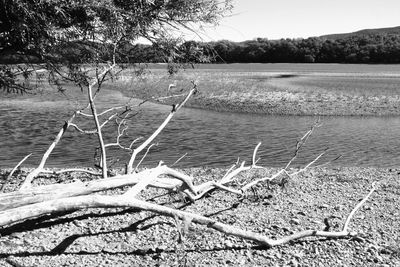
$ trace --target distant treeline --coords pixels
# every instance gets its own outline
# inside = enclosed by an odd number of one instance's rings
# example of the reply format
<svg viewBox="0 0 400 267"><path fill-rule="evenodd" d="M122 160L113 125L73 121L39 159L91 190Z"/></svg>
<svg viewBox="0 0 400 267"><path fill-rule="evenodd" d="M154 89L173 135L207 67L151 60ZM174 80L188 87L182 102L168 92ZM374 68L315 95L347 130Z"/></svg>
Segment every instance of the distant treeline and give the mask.
<svg viewBox="0 0 400 267"><path fill-rule="evenodd" d="M254 40L237 43L228 41L219 41L206 44L217 53L216 62L237 63L322 63L400 63L400 35L376 34L378 35L357 36L353 36L341 39L328 39L321 37L316 37L304 39L292 39L270 40L259 38Z"/></svg>
<svg viewBox="0 0 400 267"><path fill-rule="evenodd" d="M334 39L322 37L315 37L304 39L290 39L270 40L262 38L241 42L235 42L224 40L213 42L201 42L189 41L178 47L170 48L172 49L187 50L189 58L184 59L196 62L206 62L206 58L212 58L212 62L221 63L340 63L400 63L400 34L384 34L357 35ZM133 63L144 62L165 62L169 59L164 56L175 51L162 51L159 46L155 46L143 44L126 44L121 45L116 60L123 63L129 62ZM85 44L77 42L75 46L61 47L59 57L67 58L71 62L84 62L86 58L90 58L90 54L93 47L100 44ZM22 59L9 55L0 59L3 63L20 61ZM109 49L104 49L104 58L109 58ZM97 46L96 52L100 51Z"/></svg>
<svg viewBox="0 0 400 267"><path fill-rule="evenodd" d="M203 50L205 54L213 57L214 61L218 63L327 63L400 63L400 34L373 34L375 35L354 36L338 39L329 39L322 37L315 37L304 39L290 39L270 40L262 38L241 42L235 42L224 40L215 42L197 43L192 41L184 44L187 47L191 47L196 46ZM157 58L157 50L150 46L142 45L138 45L126 54L135 55L137 61L144 58L149 62L160 62L162 58Z"/></svg>

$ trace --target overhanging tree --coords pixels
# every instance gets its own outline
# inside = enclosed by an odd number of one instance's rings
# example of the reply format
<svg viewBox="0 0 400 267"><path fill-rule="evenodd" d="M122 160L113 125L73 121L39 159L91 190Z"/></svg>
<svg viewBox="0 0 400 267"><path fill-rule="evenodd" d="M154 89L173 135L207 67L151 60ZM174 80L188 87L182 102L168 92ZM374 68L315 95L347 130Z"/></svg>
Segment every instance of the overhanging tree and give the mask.
<svg viewBox="0 0 400 267"><path fill-rule="evenodd" d="M77 63L93 64L116 63L116 59L120 59L127 55L119 53L124 45L145 39L151 42L163 55L164 60L171 63L177 60L184 61L187 53L198 52L193 50L178 51L177 45L183 41L179 32L183 29L193 30L197 27L206 24L216 24L231 8L231 0L218 1L214 0L133 0L129 1L115 0L60 0L29 1L25 0L4 0L0 6L0 58L14 57L16 61L24 62L24 65L2 65L0 72L0 89L17 92L25 92L29 87L19 79L21 75L27 78L35 74L38 68L49 70L48 77L50 82L56 82L61 78L76 82L80 87L88 84L88 73L81 68Z"/></svg>

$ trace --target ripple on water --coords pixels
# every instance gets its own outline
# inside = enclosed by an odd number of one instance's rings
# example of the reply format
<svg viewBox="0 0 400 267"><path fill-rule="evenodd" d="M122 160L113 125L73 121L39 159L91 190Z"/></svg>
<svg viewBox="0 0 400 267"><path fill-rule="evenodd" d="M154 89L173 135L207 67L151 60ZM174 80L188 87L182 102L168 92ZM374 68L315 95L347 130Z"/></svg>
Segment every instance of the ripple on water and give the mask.
<svg viewBox="0 0 400 267"><path fill-rule="evenodd" d="M145 165L157 164L161 159L169 165L186 153L189 153L180 163L180 167L189 167L205 165L222 167L234 163L238 159L250 161L253 149L259 141L263 143L259 150L260 164L268 166L282 166L291 158L297 140L312 125L316 118L311 117L270 116L246 114L221 113L196 109L182 109L156 140L158 144L146 158ZM399 145L400 119L395 117L324 117L322 126L318 128L296 161L295 165L303 164L310 161L329 146L330 151L321 161L327 161L341 155L341 159L334 163L338 165L355 166L397 167L400 160ZM73 109L73 105L70 100L50 99L43 101L35 99L8 99L0 101L0 167L11 167L29 153L35 154L27 161L27 165L36 165L47 147ZM96 146L96 141L93 136L89 137L68 131L48 162L48 166L93 166L93 152ZM171 107L148 103L141 106L139 113L130 124L129 137L149 136L168 113ZM105 97L99 99L99 109L125 103L129 99L117 92L106 91ZM128 155L124 152L114 152L110 154L126 160ZM105 131L106 140L113 141L112 131ZM84 127L90 127L87 123Z"/></svg>

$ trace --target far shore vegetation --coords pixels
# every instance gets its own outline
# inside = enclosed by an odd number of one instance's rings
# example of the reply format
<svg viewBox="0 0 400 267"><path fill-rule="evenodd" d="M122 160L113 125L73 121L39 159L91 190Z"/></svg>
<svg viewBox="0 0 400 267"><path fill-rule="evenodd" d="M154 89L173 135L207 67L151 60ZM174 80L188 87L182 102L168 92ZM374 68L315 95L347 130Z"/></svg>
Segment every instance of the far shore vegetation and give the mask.
<svg viewBox="0 0 400 267"><path fill-rule="evenodd" d="M209 58L213 58L213 63L353 63L376 64L400 64L400 27L357 31L349 34L337 34L306 38L292 39L284 38L277 40L270 40L266 38L258 38L242 42L234 42L227 40L204 42L188 41L180 45L177 49L182 52L186 51L191 61L200 63L207 62ZM130 63L146 62L150 63L159 62L165 62L165 51L156 45L125 43L116 56L117 62ZM99 49L99 43L81 42L75 42L66 47L60 47L62 54L70 60L89 57ZM31 61L41 62L33 56L24 57L11 53L1 53L0 58L0 63L10 64ZM192 51L201 51L205 57L191 56ZM104 62L111 56L107 53L103 53ZM109 43L103 46L110 46ZM109 48L104 51L111 51Z"/></svg>

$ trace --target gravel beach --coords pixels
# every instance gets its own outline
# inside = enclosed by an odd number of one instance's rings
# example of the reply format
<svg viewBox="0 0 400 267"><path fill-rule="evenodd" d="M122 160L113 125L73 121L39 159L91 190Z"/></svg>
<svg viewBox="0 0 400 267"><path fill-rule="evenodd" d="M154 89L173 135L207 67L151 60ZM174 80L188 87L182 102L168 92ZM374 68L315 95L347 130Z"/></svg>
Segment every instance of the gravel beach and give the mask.
<svg viewBox="0 0 400 267"><path fill-rule="evenodd" d="M400 188L399 169L349 168L312 168L288 181L283 187L279 181L270 185L261 185L243 200L232 194L216 191L193 204L185 204L181 195L156 197L161 191L148 190L139 197L143 199L150 199L154 202L209 216L221 222L257 232L273 238L277 238L307 229L323 230L326 225L323 220L328 220L331 230L339 230L351 210L368 192L373 181L380 181L379 188L356 214L350 225L351 230L359 233L357 238L347 239L308 238L282 246L270 248L262 247L252 242L225 235L203 226L192 225L180 244L175 220L143 211L128 209L95 209L83 210L56 217L49 217L6 228L0 229L0 266L208 266L400 266ZM204 181L218 179L226 170L218 169L198 168L182 170L195 178L196 184ZM238 183L275 173L275 168L238 175ZM65 182L78 176L76 174L59 177L39 177L36 183ZM6 190L14 190L20 180L14 179L12 184L7 185ZM113 194L121 191L115 190L107 194ZM20 173L18 177L23 177L25 173ZM3 179L7 172L2 171Z"/></svg>

